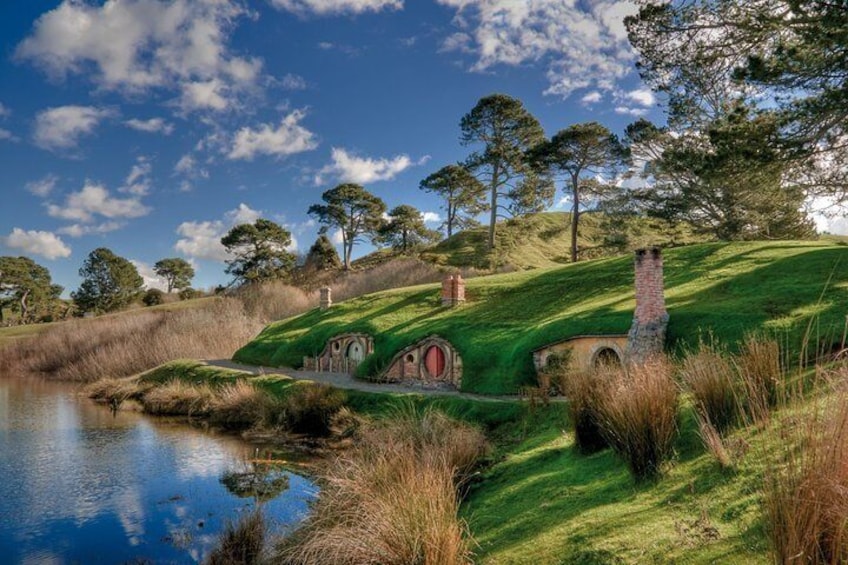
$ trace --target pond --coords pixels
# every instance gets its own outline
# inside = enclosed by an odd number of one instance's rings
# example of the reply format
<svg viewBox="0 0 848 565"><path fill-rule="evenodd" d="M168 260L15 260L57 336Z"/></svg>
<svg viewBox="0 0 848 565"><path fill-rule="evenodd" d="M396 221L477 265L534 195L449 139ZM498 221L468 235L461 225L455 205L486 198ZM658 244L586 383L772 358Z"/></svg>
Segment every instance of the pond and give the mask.
<svg viewBox="0 0 848 565"><path fill-rule="evenodd" d="M113 412L80 396L76 388L67 384L30 379L0 378L0 563L197 563L207 556L227 521L261 503L273 532L289 530L307 515L309 502L317 495L317 488L309 479L278 467L255 462L266 457L264 450L230 436L212 434L180 423L150 418L132 411Z"/></svg>

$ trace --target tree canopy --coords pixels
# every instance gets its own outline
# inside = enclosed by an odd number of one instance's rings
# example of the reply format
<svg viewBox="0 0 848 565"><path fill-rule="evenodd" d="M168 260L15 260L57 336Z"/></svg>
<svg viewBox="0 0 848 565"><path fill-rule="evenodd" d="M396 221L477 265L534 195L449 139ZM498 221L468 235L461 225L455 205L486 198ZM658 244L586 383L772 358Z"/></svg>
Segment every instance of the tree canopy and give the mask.
<svg viewBox="0 0 848 565"><path fill-rule="evenodd" d="M578 259L578 224L581 211L580 207L584 198L599 201L615 193L615 181L625 157L625 151L618 138L605 127L595 121L570 126L558 132L548 141L543 142L531 150L531 157L537 168L548 174L562 177L564 184L563 189L572 202L571 225L571 260L575 263Z"/></svg>
<svg viewBox="0 0 848 565"><path fill-rule="evenodd" d="M552 203L554 192L553 183L543 175L534 174L528 165L527 151L544 141L544 132L538 121L523 105L521 101L503 94L493 94L480 99L473 109L461 119L461 142L465 145L483 145L467 159L467 168L481 175L489 191L490 222L489 227L489 250L494 249L496 224L500 211L509 215L541 210ZM507 200L507 204L500 203L501 198Z"/></svg>
<svg viewBox="0 0 848 565"><path fill-rule="evenodd" d="M321 197L325 204L313 204L308 211L309 215L328 228L335 228L341 230L343 247L343 262L345 270L350 269L352 251L355 243L361 241L368 235L375 235L382 222L382 215L386 210L386 205L381 199L368 191L360 185L351 183L344 183L324 192Z"/></svg>
<svg viewBox="0 0 848 565"><path fill-rule="evenodd" d="M486 194L487 188L464 166L460 164L454 164L443 167L420 182L420 189L438 195L443 201L442 207L446 215L442 225L445 229L447 237L451 237L456 229L465 229L478 224L475 217L487 209Z"/></svg>
<svg viewBox="0 0 848 565"><path fill-rule="evenodd" d="M226 272L234 277L235 283L248 283L288 278L295 264L295 255L286 249L291 245L291 233L281 226L269 220L260 218L254 222L236 225L221 239L221 243L232 257L227 262Z"/></svg>
<svg viewBox="0 0 848 565"><path fill-rule="evenodd" d="M84 279L78 290L73 292L71 296L81 311L99 313L113 311L125 306L137 299L143 288L143 280L136 268L130 261L115 254L107 248L97 248L89 254L78 274Z"/></svg>
<svg viewBox="0 0 848 565"><path fill-rule="evenodd" d="M335 247L325 233L321 232L316 240L310 248L305 259L304 265L307 269L320 270L318 271L340 269L342 265L341 261Z"/></svg>
<svg viewBox="0 0 848 565"><path fill-rule="evenodd" d="M23 323L27 323L35 321L37 317L49 314L58 300L63 290L62 286L53 284L49 270L26 257L2 256L0 260L0 322L3 322L3 308L8 307L17 310Z"/></svg>
<svg viewBox="0 0 848 565"><path fill-rule="evenodd" d="M167 292L170 293L174 290L181 290L191 286L191 282L195 274L194 268L189 262L181 258L168 258L157 261L154 265L153 269L155 273L166 281L167 287Z"/></svg>
<svg viewBox="0 0 848 565"><path fill-rule="evenodd" d="M378 231L375 241L381 244L387 244L404 253L417 246L434 241L438 239L438 232L429 229L425 224L422 213L414 207L409 205L401 205L394 208L388 213L389 219L384 222Z"/></svg>

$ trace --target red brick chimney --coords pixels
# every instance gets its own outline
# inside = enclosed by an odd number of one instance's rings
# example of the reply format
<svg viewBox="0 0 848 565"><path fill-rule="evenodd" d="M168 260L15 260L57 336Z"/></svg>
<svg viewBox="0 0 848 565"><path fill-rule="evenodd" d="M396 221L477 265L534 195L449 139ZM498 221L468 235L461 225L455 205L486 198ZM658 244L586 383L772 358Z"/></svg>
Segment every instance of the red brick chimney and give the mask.
<svg viewBox="0 0 848 565"><path fill-rule="evenodd" d="M465 282L459 273L455 275L448 275L443 279L441 295L442 305L451 307L465 301Z"/></svg>
<svg viewBox="0 0 848 565"><path fill-rule="evenodd" d="M638 249L635 253L635 286L636 308L631 328L628 337L628 358L634 362L641 362L651 356L662 352L669 318L665 305L663 275L663 262L660 248Z"/></svg>

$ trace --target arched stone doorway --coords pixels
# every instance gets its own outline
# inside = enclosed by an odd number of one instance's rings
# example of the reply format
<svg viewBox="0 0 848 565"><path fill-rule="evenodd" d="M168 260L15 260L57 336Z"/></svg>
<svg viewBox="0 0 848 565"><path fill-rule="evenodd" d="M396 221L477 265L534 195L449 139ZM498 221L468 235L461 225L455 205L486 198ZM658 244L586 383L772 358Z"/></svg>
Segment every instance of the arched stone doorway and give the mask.
<svg viewBox="0 0 848 565"><path fill-rule="evenodd" d="M621 358L616 350L610 347L601 347L595 352L592 364L594 368L615 368L623 366Z"/></svg>
<svg viewBox="0 0 848 565"><path fill-rule="evenodd" d="M365 355L365 349L362 343L357 340L351 342L347 349L346 356L348 360L352 362L357 364L361 362Z"/></svg>

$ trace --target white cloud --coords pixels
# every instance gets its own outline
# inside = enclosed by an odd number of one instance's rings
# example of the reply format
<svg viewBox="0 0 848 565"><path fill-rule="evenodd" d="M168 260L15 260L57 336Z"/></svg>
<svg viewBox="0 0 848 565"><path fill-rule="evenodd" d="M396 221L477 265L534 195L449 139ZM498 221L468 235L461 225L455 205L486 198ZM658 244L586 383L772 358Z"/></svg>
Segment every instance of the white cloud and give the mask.
<svg viewBox="0 0 848 565"><path fill-rule="evenodd" d="M70 105L68 106L54 107L41 111L36 117L34 136L34 141L39 147L50 150L70 149L76 147L81 137L91 134L102 120L115 115L112 110L87 106L80 106Z"/></svg>
<svg viewBox="0 0 848 565"><path fill-rule="evenodd" d="M223 220L201 221L187 221L180 224L177 229L177 233L180 237L174 247L176 251L190 258L201 259L223 262L231 257L221 243L221 239L232 226L242 223L253 223L264 214L260 211L251 209L248 205L241 203L238 207L225 213Z"/></svg>
<svg viewBox="0 0 848 565"><path fill-rule="evenodd" d="M162 118L156 117L158 118L151 118L147 120L131 119L124 122L125 125L135 130L150 133L162 133L165 135L169 135L173 132L174 128L173 124L168 123Z"/></svg>
<svg viewBox="0 0 848 565"><path fill-rule="evenodd" d="M71 256L71 248L64 243L61 239L52 232L32 230L25 231L16 227L10 234L3 239L6 246L13 249L19 249L27 253L35 255L39 255L49 260L60 258L65 258Z"/></svg>
<svg viewBox="0 0 848 565"><path fill-rule="evenodd" d="M645 107L651 107L657 102L654 94L649 88L641 88L627 92L624 96L630 100Z"/></svg>
<svg viewBox="0 0 848 565"><path fill-rule="evenodd" d="M424 157L415 162L406 154L398 155L392 158L376 158L358 157L349 153L344 148L333 148L331 155L332 162L321 169L314 179L316 185L322 184L327 176L333 177L343 182L350 182L362 184L393 179L399 174L410 167L423 164L429 160L429 156Z"/></svg>
<svg viewBox="0 0 848 565"><path fill-rule="evenodd" d="M98 215L109 219L142 217L152 210L142 203L139 197L119 198L112 196L104 186L87 181L80 191L68 194L63 205L48 204L47 208L49 216L86 223L90 223Z"/></svg>
<svg viewBox="0 0 848 565"><path fill-rule="evenodd" d="M331 242L335 245L342 245L344 241L343 237L343 233L341 229L338 229L332 233L330 237Z"/></svg>
<svg viewBox="0 0 848 565"><path fill-rule="evenodd" d="M42 198L48 196L53 190L58 180L58 176L51 174L49 174L41 179L27 183L25 188L34 195Z"/></svg>
<svg viewBox="0 0 848 565"><path fill-rule="evenodd" d="M108 221L100 224L92 225L85 225L77 223L65 226L57 230L58 233L77 238L87 235L96 234L105 234L122 228L125 224L121 222L112 221Z"/></svg>
<svg viewBox="0 0 848 565"><path fill-rule="evenodd" d="M627 106L616 106L614 109L615 113L623 115L640 116L647 114L647 109L643 108L635 108Z"/></svg>
<svg viewBox="0 0 848 565"><path fill-rule="evenodd" d="M18 138L12 134L12 132L3 128L0 128L0 140L18 141Z"/></svg>
<svg viewBox="0 0 848 565"><path fill-rule="evenodd" d="M603 96L600 92L596 91L592 91L584 95L581 99L581 103L585 105L593 104L599 102Z"/></svg>
<svg viewBox="0 0 848 565"><path fill-rule="evenodd" d="M228 154L228 159L240 159L251 160L258 155L269 155L279 157L312 150L318 146L318 142L314 133L301 126L300 122L306 115L305 110L294 110L284 118L276 128L271 124L261 124L258 129L243 127L234 136L232 146Z"/></svg>
<svg viewBox="0 0 848 565"><path fill-rule="evenodd" d="M197 110L215 110L219 111L227 109L230 102L228 100L228 87L223 81L216 78L205 81L198 81L188 82L182 85L182 94L178 105L184 110L188 111Z"/></svg>
<svg viewBox="0 0 848 565"><path fill-rule="evenodd" d="M281 81L281 85L284 89L289 90L304 90L307 88L307 84L306 80L302 77L296 74L288 73L283 77Z"/></svg>
<svg viewBox="0 0 848 565"><path fill-rule="evenodd" d="M473 53L472 43L473 45L473 38L465 32L457 32L450 35L444 39L439 49L439 52L448 52L457 51L465 53Z"/></svg>
<svg viewBox="0 0 848 565"><path fill-rule="evenodd" d="M167 291L167 281L164 279L158 276L150 265L141 261L131 259L130 262L135 266L138 273L142 278L146 289L158 289L163 291Z"/></svg>
<svg viewBox="0 0 848 565"><path fill-rule="evenodd" d="M4 118L10 115L11 114L11 110L10 110L2 103L0 103L0 118Z"/></svg>
<svg viewBox="0 0 848 565"><path fill-rule="evenodd" d="M426 223L441 223L442 219L439 213L427 211L423 213L423 221Z"/></svg>
<svg viewBox="0 0 848 565"><path fill-rule="evenodd" d="M637 4L629 0L601 0L590 2L572 0L437 0L440 4L457 9L455 21L474 41L470 44L461 37L447 38L441 49L472 49L477 58L471 69L475 71L486 71L497 65L541 64L545 67L549 85L544 94L567 97L576 89L592 87L602 91L615 89L616 82L631 73L635 56L629 44L623 21L625 17L637 13Z"/></svg>
<svg viewBox="0 0 848 565"><path fill-rule="evenodd" d="M137 196L146 196L150 191L151 183L152 165L147 157L141 156L137 159L126 179L123 186L117 190L120 192Z"/></svg>
<svg viewBox="0 0 848 565"><path fill-rule="evenodd" d="M94 5L76 0L64 0L58 7L41 15L33 27L33 32L15 47L15 59L33 62L54 78L61 79L70 74L82 74L90 77L101 89L122 91L133 94L155 88L177 89L183 92L181 104L184 109L225 109L231 105L236 94L254 87L262 65L260 60L235 56L227 49L229 35L239 17L250 13L241 3L221 0L112 0ZM195 85L209 84L212 80L224 85L216 90L219 96L228 95L225 104L213 97L204 99Z"/></svg>
<svg viewBox="0 0 848 565"><path fill-rule="evenodd" d="M271 0L272 5L280 9L300 14L310 13L320 15L343 14L360 14L366 12L378 12L385 9L394 10L399 10L403 8L404 4L403 0Z"/></svg>
<svg viewBox="0 0 848 565"><path fill-rule="evenodd" d="M179 159L174 168L174 172L185 174L190 174L195 170L196 166L196 160L191 154L187 154Z"/></svg>

